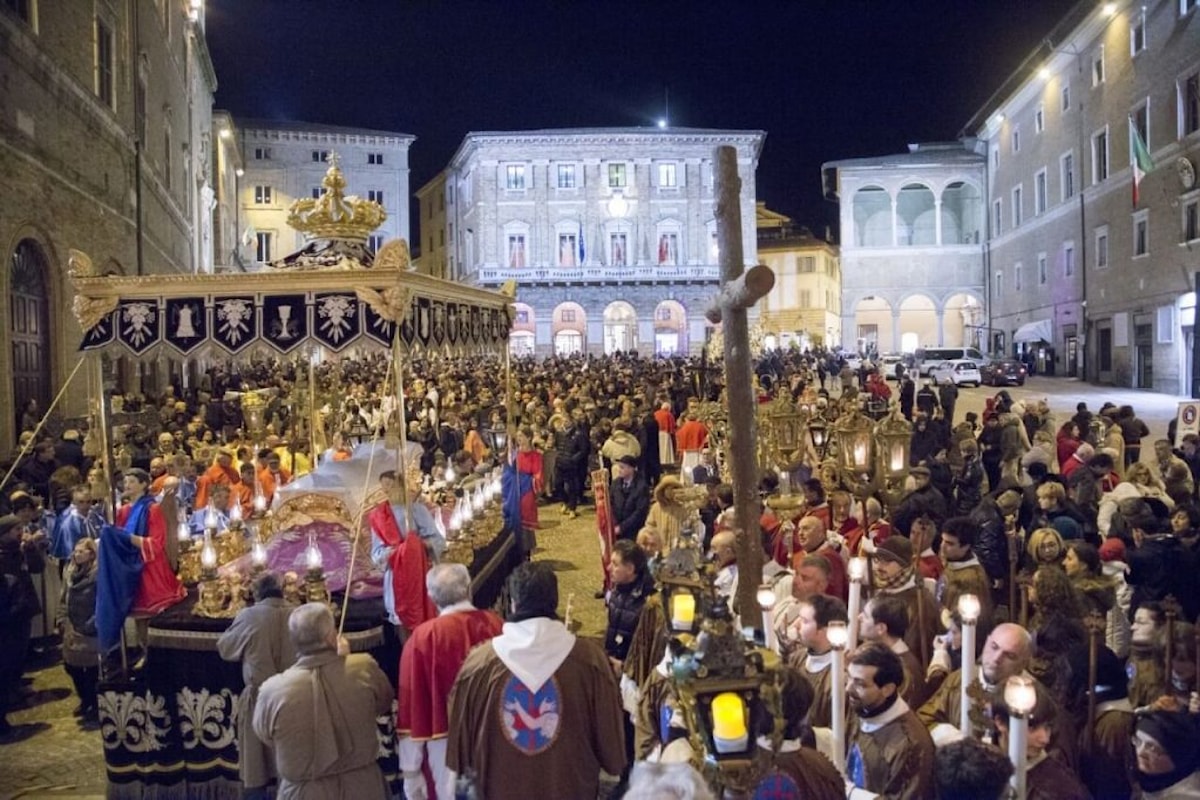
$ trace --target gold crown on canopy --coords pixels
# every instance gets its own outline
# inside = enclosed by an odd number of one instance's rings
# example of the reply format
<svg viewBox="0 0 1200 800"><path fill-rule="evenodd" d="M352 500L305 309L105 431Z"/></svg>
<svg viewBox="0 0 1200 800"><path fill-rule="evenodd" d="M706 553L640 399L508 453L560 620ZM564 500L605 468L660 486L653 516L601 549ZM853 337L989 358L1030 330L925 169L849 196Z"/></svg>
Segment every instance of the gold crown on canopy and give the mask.
<svg viewBox="0 0 1200 800"><path fill-rule="evenodd" d="M329 156L329 167L322 181L324 189L319 198L300 198L291 204L287 221L291 227L303 233L311 239L366 241L371 232L378 228L387 218L386 211L381 204L352 195L345 195L346 180L339 166L339 156L332 152Z"/></svg>

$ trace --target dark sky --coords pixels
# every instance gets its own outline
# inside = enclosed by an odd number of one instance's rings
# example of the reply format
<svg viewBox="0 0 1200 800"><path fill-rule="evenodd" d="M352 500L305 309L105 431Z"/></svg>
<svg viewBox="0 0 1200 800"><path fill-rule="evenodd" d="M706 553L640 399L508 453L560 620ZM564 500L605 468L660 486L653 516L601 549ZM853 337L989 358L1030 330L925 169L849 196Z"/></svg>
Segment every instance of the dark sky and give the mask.
<svg viewBox="0 0 1200 800"><path fill-rule="evenodd" d="M908 142L951 139L1076 1L1070 0L830 0L823 2L736 0L608 0L207 0L207 36L220 83L215 103L237 116L298 120L408 132L418 137L410 153L413 191L440 171L468 131L593 126L650 126L662 115L667 91L672 126L761 129L768 134L757 177L759 199L817 231L836 218L835 206L822 200L819 169L823 161L901 151Z"/></svg>

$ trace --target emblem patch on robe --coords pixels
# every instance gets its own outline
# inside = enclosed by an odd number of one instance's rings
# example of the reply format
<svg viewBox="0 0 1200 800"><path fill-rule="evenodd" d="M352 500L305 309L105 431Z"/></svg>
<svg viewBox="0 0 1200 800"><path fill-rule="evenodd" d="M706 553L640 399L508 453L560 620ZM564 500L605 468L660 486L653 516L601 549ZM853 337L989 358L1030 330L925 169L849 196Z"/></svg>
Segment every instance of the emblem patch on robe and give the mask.
<svg viewBox="0 0 1200 800"><path fill-rule="evenodd" d="M850 782L854 784L857 788L864 789L866 788L865 766L859 745L856 742L851 748L847 758L846 771L846 775Z"/></svg>
<svg viewBox="0 0 1200 800"><path fill-rule="evenodd" d="M500 710L502 728L508 741L523 754L533 756L543 752L554 743L559 729L561 710L561 694L556 680L551 678L534 694L516 677L512 675L506 684L500 698Z"/></svg>
<svg viewBox="0 0 1200 800"><path fill-rule="evenodd" d="M765 777L757 786L752 797L753 800L798 800L801 796L797 783L788 775L777 772Z"/></svg>

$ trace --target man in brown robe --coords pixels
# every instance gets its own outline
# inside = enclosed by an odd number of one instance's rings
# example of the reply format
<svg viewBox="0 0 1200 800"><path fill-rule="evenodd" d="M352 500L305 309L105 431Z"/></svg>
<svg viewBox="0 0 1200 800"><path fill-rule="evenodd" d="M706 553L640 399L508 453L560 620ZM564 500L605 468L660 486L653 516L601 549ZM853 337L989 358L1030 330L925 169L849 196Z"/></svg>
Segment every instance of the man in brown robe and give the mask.
<svg viewBox="0 0 1200 800"><path fill-rule="evenodd" d="M309 603L294 610L289 618L290 639L299 657L295 665L268 680L261 687L253 719L253 730L264 743L273 748L279 781L278 800L382 800L390 797L390 790L377 763L378 743L375 718L390 713L394 694L387 677L368 654L349 654L345 639L339 640L331 611L325 604Z"/></svg>
<svg viewBox="0 0 1200 800"><path fill-rule="evenodd" d="M1127 676L1124 664L1108 648L1100 647L1097 654L1096 697L1096 714L1090 742L1081 738L1080 747L1080 775L1094 797L1124 797L1132 795L1132 777L1136 768L1136 756L1129 744L1135 731L1137 718L1127 695Z"/></svg>
<svg viewBox="0 0 1200 800"><path fill-rule="evenodd" d="M923 671L927 668L932 653L933 639L939 633L940 623L933 596L916 573L913 544L904 536L896 535L890 537L877 546L872 563L872 581L877 594L894 596L905 602L910 622L904 638L906 645L919 658Z"/></svg>
<svg viewBox="0 0 1200 800"><path fill-rule="evenodd" d="M829 728L832 724L831 669L833 653L827 635L829 623L836 622L846 623L848 619L846 607L839 598L823 595L815 595L801 602L796 625L801 641L807 649L797 661L795 667L813 687L815 694L809 713L809 723L812 727Z"/></svg>
<svg viewBox="0 0 1200 800"><path fill-rule="evenodd" d="M860 637L863 642L880 642L897 654L901 659L904 669L904 680L900 692L903 699L913 708L919 708L926 698L926 684L920 662L908 647L904 640L909 624L907 607L899 597L880 595L869 600L861 612L858 620Z"/></svg>
<svg viewBox="0 0 1200 800"><path fill-rule="evenodd" d="M953 612L958 608L958 600L962 595L972 594L979 600L980 608L978 623L984 631L990 627L993 612L992 587L986 571L974 552L978 526L969 517L953 517L942 524L939 554L945 568L937 584L936 600L943 609Z"/></svg>
<svg viewBox="0 0 1200 800"><path fill-rule="evenodd" d="M605 653L595 642L577 638L555 617L558 603L557 577L545 562L531 562L516 568L508 583L513 609L501 635L477 647L466 659L450 696L450 727L446 760L449 768L473 781L479 797L585 798L597 795L600 769L614 775L622 774L626 762L621 700L616 679Z"/></svg>
<svg viewBox="0 0 1200 800"><path fill-rule="evenodd" d="M284 601L279 578L273 572L265 572L254 579L252 586L254 604L239 611L229 628L219 638L217 644L219 654L226 661L241 661L244 687L238 701L237 729L239 758L239 776L248 797L266 796L266 787L276 778L272 753L254 733L252 723L260 688L266 680L284 671L296 661L296 654L288 632L288 619L294 607Z"/></svg>
<svg viewBox="0 0 1200 800"><path fill-rule="evenodd" d="M854 800L872 793L893 800L922 800L933 796L932 779L935 747L926 728L898 693L904 676L900 657L880 643L867 643L853 652L848 661L848 685L849 703L853 713L847 736L846 777L854 787L848 796Z"/></svg>

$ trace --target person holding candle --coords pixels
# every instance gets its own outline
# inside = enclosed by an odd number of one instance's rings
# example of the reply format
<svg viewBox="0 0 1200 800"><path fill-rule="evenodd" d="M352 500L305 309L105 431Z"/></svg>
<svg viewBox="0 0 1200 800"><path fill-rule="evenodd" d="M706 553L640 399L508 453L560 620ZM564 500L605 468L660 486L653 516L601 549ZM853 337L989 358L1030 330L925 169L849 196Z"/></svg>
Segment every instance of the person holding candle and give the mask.
<svg viewBox="0 0 1200 800"><path fill-rule="evenodd" d="M932 779L935 747L928 731L899 693L905 673L900 657L882 643L867 643L852 653L848 661L848 690L850 706L853 712L847 737L846 778L853 787L847 796L852 800L877 796L898 800L922 800L933 796Z"/></svg>
<svg viewBox="0 0 1200 800"><path fill-rule="evenodd" d="M296 653L288 632L288 620L294 607L285 601L278 576L271 572L263 572L253 579L251 586L254 604L239 611L229 627L217 639L217 649L223 661L241 661L244 688L237 702L239 773L247 798L266 798L269 784L276 778L272 751L255 735L251 724L260 687L267 679L284 671L296 661Z"/></svg>
<svg viewBox="0 0 1200 800"><path fill-rule="evenodd" d="M799 604L799 611L795 624L799 640L808 649L793 662L793 667L812 684L816 696L810 707L808 722L811 727L829 728L832 724L831 674L833 659L832 647L828 635L828 627L831 622L848 623L847 609L839 598L819 594L808 598Z"/></svg>
<svg viewBox="0 0 1200 800"><path fill-rule="evenodd" d="M205 535L206 530L211 528L214 535L223 533L228 529L230 520L230 512L232 505L230 501L231 487L223 484L219 484L211 488L209 495L209 504L194 511L188 521L188 526L192 536L201 537Z"/></svg>
<svg viewBox="0 0 1200 800"><path fill-rule="evenodd" d="M1032 800L1091 800L1092 795L1070 768L1049 751L1054 726L1057 722L1058 710L1049 692L1039 684L1034 683L1036 699L1032 710L1026 716L1028 724L1026 756L1026 775L1027 799ZM1003 686L992 693L991 704L991 717L1001 743L1009 741L1011 711L1005 698ZM1116 796L1105 792L1104 797Z"/></svg>
<svg viewBox="0 0 1200 800"><path fill-rule="evenodd" d="M933 640L939 631L939 618L933 596L922 580L917 578L913 543L903 536L896 535L890 537L877 547L872 563L872 582L877 594L894 596L903 601L908 611L910 623L904 639L908 647L921 661L923 668L927 668Z"/></svg>
<svg viewBox="0 0 1200 800"><path fill-rule="evenodd" d="M935 599L942 609L958 609L958 597L968 594L975 595L981 603L980 625L985 630L990 627L993 612L991 584L987 573L973 551L979 529L969 517L959 516L946 520L941 527L941 542L938 552L946 570L938 581Z"/></svg>

